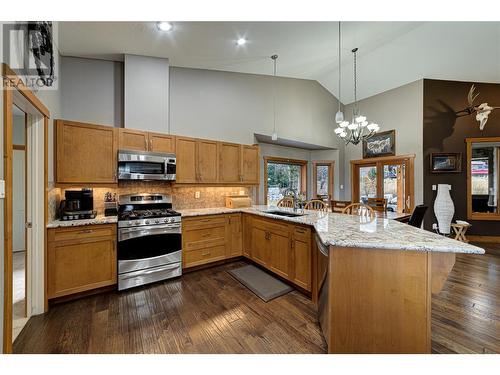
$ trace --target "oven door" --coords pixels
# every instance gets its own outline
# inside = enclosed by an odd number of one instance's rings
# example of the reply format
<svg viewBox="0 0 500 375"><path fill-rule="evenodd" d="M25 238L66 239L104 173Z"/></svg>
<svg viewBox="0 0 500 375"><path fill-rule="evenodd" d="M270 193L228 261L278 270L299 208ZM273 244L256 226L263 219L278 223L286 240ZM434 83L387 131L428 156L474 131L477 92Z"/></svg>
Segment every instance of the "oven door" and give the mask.
<svg viewBox="0 0 500 375"><path fill-rule="evenodd" d="M182 246L181 229L180 224L166 224L162 225L157 225L128 228L120 228L118 232L118 273L121 274L133 271L179 262L182 260L181 250Z"/></svg>

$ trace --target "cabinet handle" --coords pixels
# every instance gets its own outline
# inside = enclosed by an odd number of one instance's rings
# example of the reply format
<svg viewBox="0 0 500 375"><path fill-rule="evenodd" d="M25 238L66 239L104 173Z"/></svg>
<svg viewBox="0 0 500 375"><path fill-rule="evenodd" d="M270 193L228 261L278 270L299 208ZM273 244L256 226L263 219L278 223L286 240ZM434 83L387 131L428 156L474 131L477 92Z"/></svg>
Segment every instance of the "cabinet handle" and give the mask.
<svg viewBox="0 0 500 375"><path fill-rule="evenodd" d="M151 139L150 142L150 151L154 150L153 149L153 139Z"/></svg>
<svg viewBox="0 0 500 375"><path fill-rule="evenodd" d="M148 150L148 141L146 137L145 140L145 149Z"/></svg>
<svg viewBox="0 0 500 375"><path fill-rule="evenodd" d="M91 233L94 231L90 229L86 229L88 230L82 230L77 233L82 234L86 234Z"/></svg>
<svg viewBox="0 0 500 375"><path fill-rule="evenodd" d="M296 228L296 230L297 232L302 234L306 232L307 231L303 228Z"/></svg>
<svg viewBox="0 0 500 375"><path fill-rule="evenodd" d="M205 238L210 236L210 233L206 233L202 234L202 237Z"/></svg>
<svg viewBox="0 0 500 375"><path fill-rule="evenodd" d="M295 242L294 244L295 241L292 239L290 239L290 246L292 250L295 246Z"/></svg>
<svg viewBox="0 0 500 375"><path fill-rule="evenodd" d="M204 220L200 220L200 222L210 222L211 219L202 219Z"/></svg>
<svg viewBox="0 0 500 375"><path fill-rule="evenodd" d="M206 256L210 255L210 251L205 251L207 252L204 252L203 251L202 256Z"/></svg>

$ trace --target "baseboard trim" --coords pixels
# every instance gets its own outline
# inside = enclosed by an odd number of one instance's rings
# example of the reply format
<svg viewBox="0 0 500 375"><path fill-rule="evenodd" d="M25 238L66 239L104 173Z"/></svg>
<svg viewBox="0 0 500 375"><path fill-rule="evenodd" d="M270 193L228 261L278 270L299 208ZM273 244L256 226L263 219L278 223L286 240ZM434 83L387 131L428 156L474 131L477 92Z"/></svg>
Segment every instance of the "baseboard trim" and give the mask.
<svg viewBox="0 0 500 375"><path fill-rule="evenodd" d="M500 243L500 236L490 236L470 235L466 235L468 240L471 242L486 243Z"/></svg>

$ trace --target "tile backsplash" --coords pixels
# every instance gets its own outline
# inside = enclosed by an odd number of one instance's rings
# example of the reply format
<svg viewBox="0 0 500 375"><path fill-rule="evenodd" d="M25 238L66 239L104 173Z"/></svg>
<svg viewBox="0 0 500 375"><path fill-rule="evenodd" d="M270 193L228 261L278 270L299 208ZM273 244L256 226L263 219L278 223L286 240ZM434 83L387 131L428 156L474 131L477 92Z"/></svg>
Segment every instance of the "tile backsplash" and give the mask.
<svg viewBox="0 0 500 375"><path fill-rule="evenodd" d="M104 196L106 192L116 193L117 195L141 193L160 193L172 195L174 209L221 207L225 206L225 197L228 195L238 195L242 194L250 196L253 202L257 201L257 187L251 187L237 186L233 187L183 186L175 186L175 184L166 184L163 182L154 182L127 181L120 182L117 189L109 188L93 188L94 204L94 208L100 216L104 211ZM60 200L64 198L64 193L65 189L52 187L49 191L49 220L57 219ZM199 192L200 198L195 198L196 192ZM73 187L68 190L79 189L78 187Z"/></svg>

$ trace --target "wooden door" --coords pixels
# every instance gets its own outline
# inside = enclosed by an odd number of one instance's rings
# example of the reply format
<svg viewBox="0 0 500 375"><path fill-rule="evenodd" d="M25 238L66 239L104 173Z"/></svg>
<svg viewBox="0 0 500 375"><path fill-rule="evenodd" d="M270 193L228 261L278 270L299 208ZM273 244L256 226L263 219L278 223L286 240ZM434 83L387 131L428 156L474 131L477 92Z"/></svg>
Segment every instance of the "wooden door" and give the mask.
<svg viewBox="0 0 500 375"><path fill-rule="evenodd" d="M148 133L143 131L135 130L131 129L119 128L119 144L118 148L121 150L132 150L147 151L149 150L148 137Z"/></svg>
<svg viewBox="0 0 500 375"><path fill-rule="evenodd" d="M259 150L258 146L241 145L241 175L243 183L252 184L259 184Z"/></svg>
<svg viewBox="0 0 500 375"><path fill-rule="evenodd" d="M56 120L56 152L55 156L56 174L56 183L77 183L84 184L117 183L117 161L118 129L108 126L101 126L61 120Z"/></svg>
<svg viewBox="0 0 500 375"><path fill-rule="evenodd" d="M270 248L268 236L268 231L264 228L260 226L252 225L251 238L251 259L260 264L267 267L269 260L269 250Z"/></svg>
<svg viewBox="0 0 500 375"><path fill-rule="evenodd" d="M154 133L150 132L149 135L149 150L155 152L171 153L175 153L175 136L162 134L158 133Z"/></svg>
<svg viewBox="0 0 500 375"><path fill-rule="evenodd" d="M228 216L229 221L229 225L228 256L231 257L240 256L243 254L242 247L242 238L243 240L242 231L242 219L241 214L232 214Z"/></svg>
<svg viewBox="0 0 500 375"><path fill-rule="evenodd" d="M240 173L241 165L241 154L240 145L236 144L220 142L219 147L219 182L224 183L240 183L242 180L241 171Z"/></svg>
<svg viewBox="0 0 500 375"><path fill-rule="evenodd" d="M197 148L197 140L192 138L176 137L176 157L177 161L176 182L181 183L194 183L198 182L197 175L197 168L196 170L197 162L196 152Z"/></svg>
<svg viewBox="0 0 500 375"><path fill-rule="evenodd" d="M312 267L311 260L311 242L297 239L292 240L293 264L293 277L292 281L299 286L306 290L311 291L311 271Z"/></svg>
<svg viewBox="0 0 500 375"><path fill-rule="evenodd" d="M291 240L288 231L279 231L271 230L269 238L270 254L270 258L269 267L272 271L285 278L290 279L292 258L291 245Z"/></svg>
<svg viewBox="0 0 500 375"><path fill-rule="evenodd" d="M218 142L214 141L206 140L197 140L197 172L198 182L205 183L218 182Z"/></svg>
<svg viewBox="0 0 500 375"><path fill-rule="evenodd" d="M50 242L48 248L48 298L54 298L115 284L117 280L117 271L115 238L93 238L74 241L58 242Z"/></svg>

